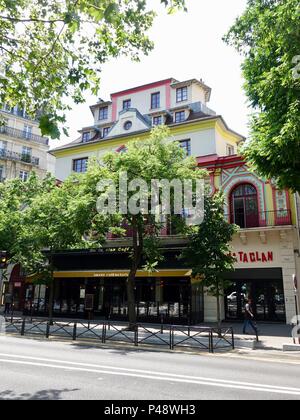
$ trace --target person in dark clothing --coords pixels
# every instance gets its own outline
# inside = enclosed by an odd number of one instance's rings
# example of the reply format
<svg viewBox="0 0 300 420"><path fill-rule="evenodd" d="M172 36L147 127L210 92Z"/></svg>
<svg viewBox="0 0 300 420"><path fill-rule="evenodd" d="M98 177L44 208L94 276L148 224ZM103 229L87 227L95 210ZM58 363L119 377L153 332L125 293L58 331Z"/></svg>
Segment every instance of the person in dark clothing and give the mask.
<svg viewBox="0 0 300 420"><path fill-rule="evenodd" d="M252 306L252 301L250 298L247 302L246 300L245 309L245 320L243 330L243 334L247 334L247 328L250 326L252 328L258 338L258 330L254 322L254 316Z"/></svg>
<svg viewBox="0 0 300 420"><path fill-rule="evenodd" d="M13 298L11 293L6 293L4 300L5 306L5 308L4 315L8 315L11 311L12 304L13 302Z"/></svg>

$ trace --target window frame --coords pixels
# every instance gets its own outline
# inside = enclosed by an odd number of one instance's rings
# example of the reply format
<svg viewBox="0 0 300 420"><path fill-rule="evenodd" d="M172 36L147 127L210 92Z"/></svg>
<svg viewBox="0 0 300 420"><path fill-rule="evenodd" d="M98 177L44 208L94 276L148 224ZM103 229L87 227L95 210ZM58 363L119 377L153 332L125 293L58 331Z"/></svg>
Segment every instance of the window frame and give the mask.
<svg viewBox="0 0 300 420"><path fill-rule="evenodd" d="M232 145L228 143L226 145L226 155L229 156L234 156L235 154L235 149L234 145ZM232 152L232 153L230 152L231 150Z"/></svg>
<svg viewBox="0 0 300 420"><path fill-rule="evenodd" d="M132 100L130 99L125 99L127 100L123 100L123 106L122 104L123 111L126 110L130 109L132 106ZM129 104L129 106L126 106L125 108L125 104Z"/></svg>
<svg viewBox="0 0 300 420"><path fill-rule="evenodd" d="M154 116L152 120L152 125L154 126L158 126L163 125L163 116L161 115L157 116ZM160 119L160 123L155 123L155 120L159 119Z"/></svg>
<svg viewBox="0 0 300 420"><path fill-rule="evenodd" d="M86 173L88 164L88 157L83 157L85 158L73 159L72 164L72 171L76 173ZM81 171L76 170L76 164L80 162L82 162L80 166L81 169L83 168L83 161L86 161L86 166L85 170L80 170Z"/></svg>
<svg viewBox="0 0 300 420"><path fill-rule="evenodd" d="M155 92L151 94L151 110L157 109L161 108L161 92L159 91L160 92Z"/></svg>
<svg viewBox="0 0 300 420"><path fill-rule="evenodd" d="M91 139L91 132L89 131L85 131L87 132L83 132L82 135L82 142L85 143L90 141ZM85 135L88 135L88 138L85 138Z"/></svg>
<svg viewBox="0 0 300 420"><path fill-rule="evenodd" d="M29 176L29 172L28 171L20 170L19 173L19 178L22 182L26 182L27 181Z"/></svg>
<svg viewBox="0 0 300 420"><path fill-rule="evenodd" d="M185 140L180 140L179 143L181 148L185 150L186 152L187 157L188 157L192 156L191 149L191 139L183 139Z"/></svg>
<svg viewBox="0 0 300 420"><path fill-rule="evenodd" d="M188 101L188 86L184 86L176 89L176 102L179 103ZM184 93L185 91L185 95Z"/></svg>
<svg viewBox="0 0 300 420"><path fill-rule="evenodd" d="M102 134L103 138L107 137L108 134L111 128L112 127L104 127L103 130Z"/></svg>
<svg viewBox="0 0 300 420"><path fill-rule="evenodd" d="M109 109L108 106L104 106L106 107L100 107L99 109L98 120L100 121L104 121L108 119L108 113ZM100 114L103 113L103 115Z"/></svg>
<svg viewBox="0 0 300 420"><path fill-rule="evenodd" d="M186 121L186 115L185 111L177 111L176 113L175 111L175 115L174 122L177 123L181 123ZM179 115L183 115L184 117L183 119L177 120L177 116Z"/></svg>

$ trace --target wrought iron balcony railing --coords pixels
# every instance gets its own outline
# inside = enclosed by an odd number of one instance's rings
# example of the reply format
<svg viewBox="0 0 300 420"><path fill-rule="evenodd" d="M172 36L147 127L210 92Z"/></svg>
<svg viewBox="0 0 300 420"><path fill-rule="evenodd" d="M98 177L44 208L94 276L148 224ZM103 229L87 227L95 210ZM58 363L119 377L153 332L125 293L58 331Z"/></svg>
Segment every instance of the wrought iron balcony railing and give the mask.
<svg viewBox="0 0 300 420"><path fill-rule="evenodd" d="M228 215L226 217L230 223L234 223L244 229L263 227L287 226L292 225L292 217L291 210L282 210L262 212L254 212L244 213L244 212Z"/></svg>
<svg viewBox="0 0 300 420"><path fill-rule="evenodd" d="M48 145L49 143L49 139L38 135L33 134L29 132L20 130L6 126L4 125L5 126L0 126L0 134L3 134L12 137L24 140L31 141L41 144Z"/></svg>
<svg viewBox="0 0 300 420"><path fill-rule="evenodd" d="M39 158L34 157L30 155L9 151L5 149L0 149L0 159L4 159L9 160L18 161L35 166L39 166Z"/></svg>

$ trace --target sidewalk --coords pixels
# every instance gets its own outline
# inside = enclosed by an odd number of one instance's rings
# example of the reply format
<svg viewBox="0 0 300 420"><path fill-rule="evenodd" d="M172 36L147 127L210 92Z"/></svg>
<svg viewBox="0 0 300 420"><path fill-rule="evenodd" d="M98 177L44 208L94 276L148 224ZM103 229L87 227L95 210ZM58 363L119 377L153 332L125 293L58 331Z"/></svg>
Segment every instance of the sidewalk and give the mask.
<svg viewBox="0 0 300 420"><path fill-rule="evenodd" d="M258 324L259 332L259 341L257 344L255 334L249 330L250 335L243 335L243 323L231 323L225 322L221 325L226 328L233 327L236 342L238 348L246 348L250 350L283 351L283 344L293 344L292 331L292 326L284 324L270 324L260 323ZM214 323L205 323L195 326L198 327L208 327L215 328L218 326ZM63 319L55 319L55 321L68 323L69 322L74 322L74 319ZM148 328L160 328L160 324L143 324L148 326ZM91 320L91 324L105 322L104 320ZM13 314L16 317L22 317L22 314L17 312ZM117 323L121 326L127 323L118 321ZM87 323L87 320L76 320L79 322Z"/></svg>
<svg viewBox="0 0 300 420"><path fill-rule="evenodd" d="M278 350L283 351L283 344L293 344L292 331L292 326L284 324L266 324L262 323L258 324L259 332L259 343L255 343L255 349L270 350ZM250 331L250 335L243 335L243 324L229 324L225 323L224 326L228 325L233 326L235 334L236 339L246 343L252 341L257 341L254 333Z"/></svg>

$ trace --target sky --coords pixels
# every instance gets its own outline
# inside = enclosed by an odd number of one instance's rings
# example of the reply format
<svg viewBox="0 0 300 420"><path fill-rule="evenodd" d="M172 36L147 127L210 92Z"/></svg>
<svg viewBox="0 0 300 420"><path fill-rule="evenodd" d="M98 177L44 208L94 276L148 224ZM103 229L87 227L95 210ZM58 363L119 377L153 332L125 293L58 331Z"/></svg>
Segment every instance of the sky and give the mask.
<svg viewBox="0 0 300 420"><path fill-rule="evenodd" d="M194 78L203 79L206 84L212 88L211 100L208 106L224 117L230 128L245 136L248 136L248 117L250 112L243 90L243 81L241 71L241 65L242 59L234 49L225 44L222 38L237 18L245 10L247 0L187 0L188 13L180 12L174 15L168 15L158 0L149 0L149 5L155 9L158 14L153 27L149 32L149 36L154 42L156 48L147 56L142 56L139 64L125 57L109 61L103 66L102 73L101 90L97 98L86 93L86 104L73 105L73 109L67 115L67 124L69 128L70 138L62 136L61 140L52 142L51 146L55 147L72 141L79 136L78 131L82 128L93 124L93 119L89 106L97 102L99 97L109 101L111 93L171 77L182 81Z"/></svg>

